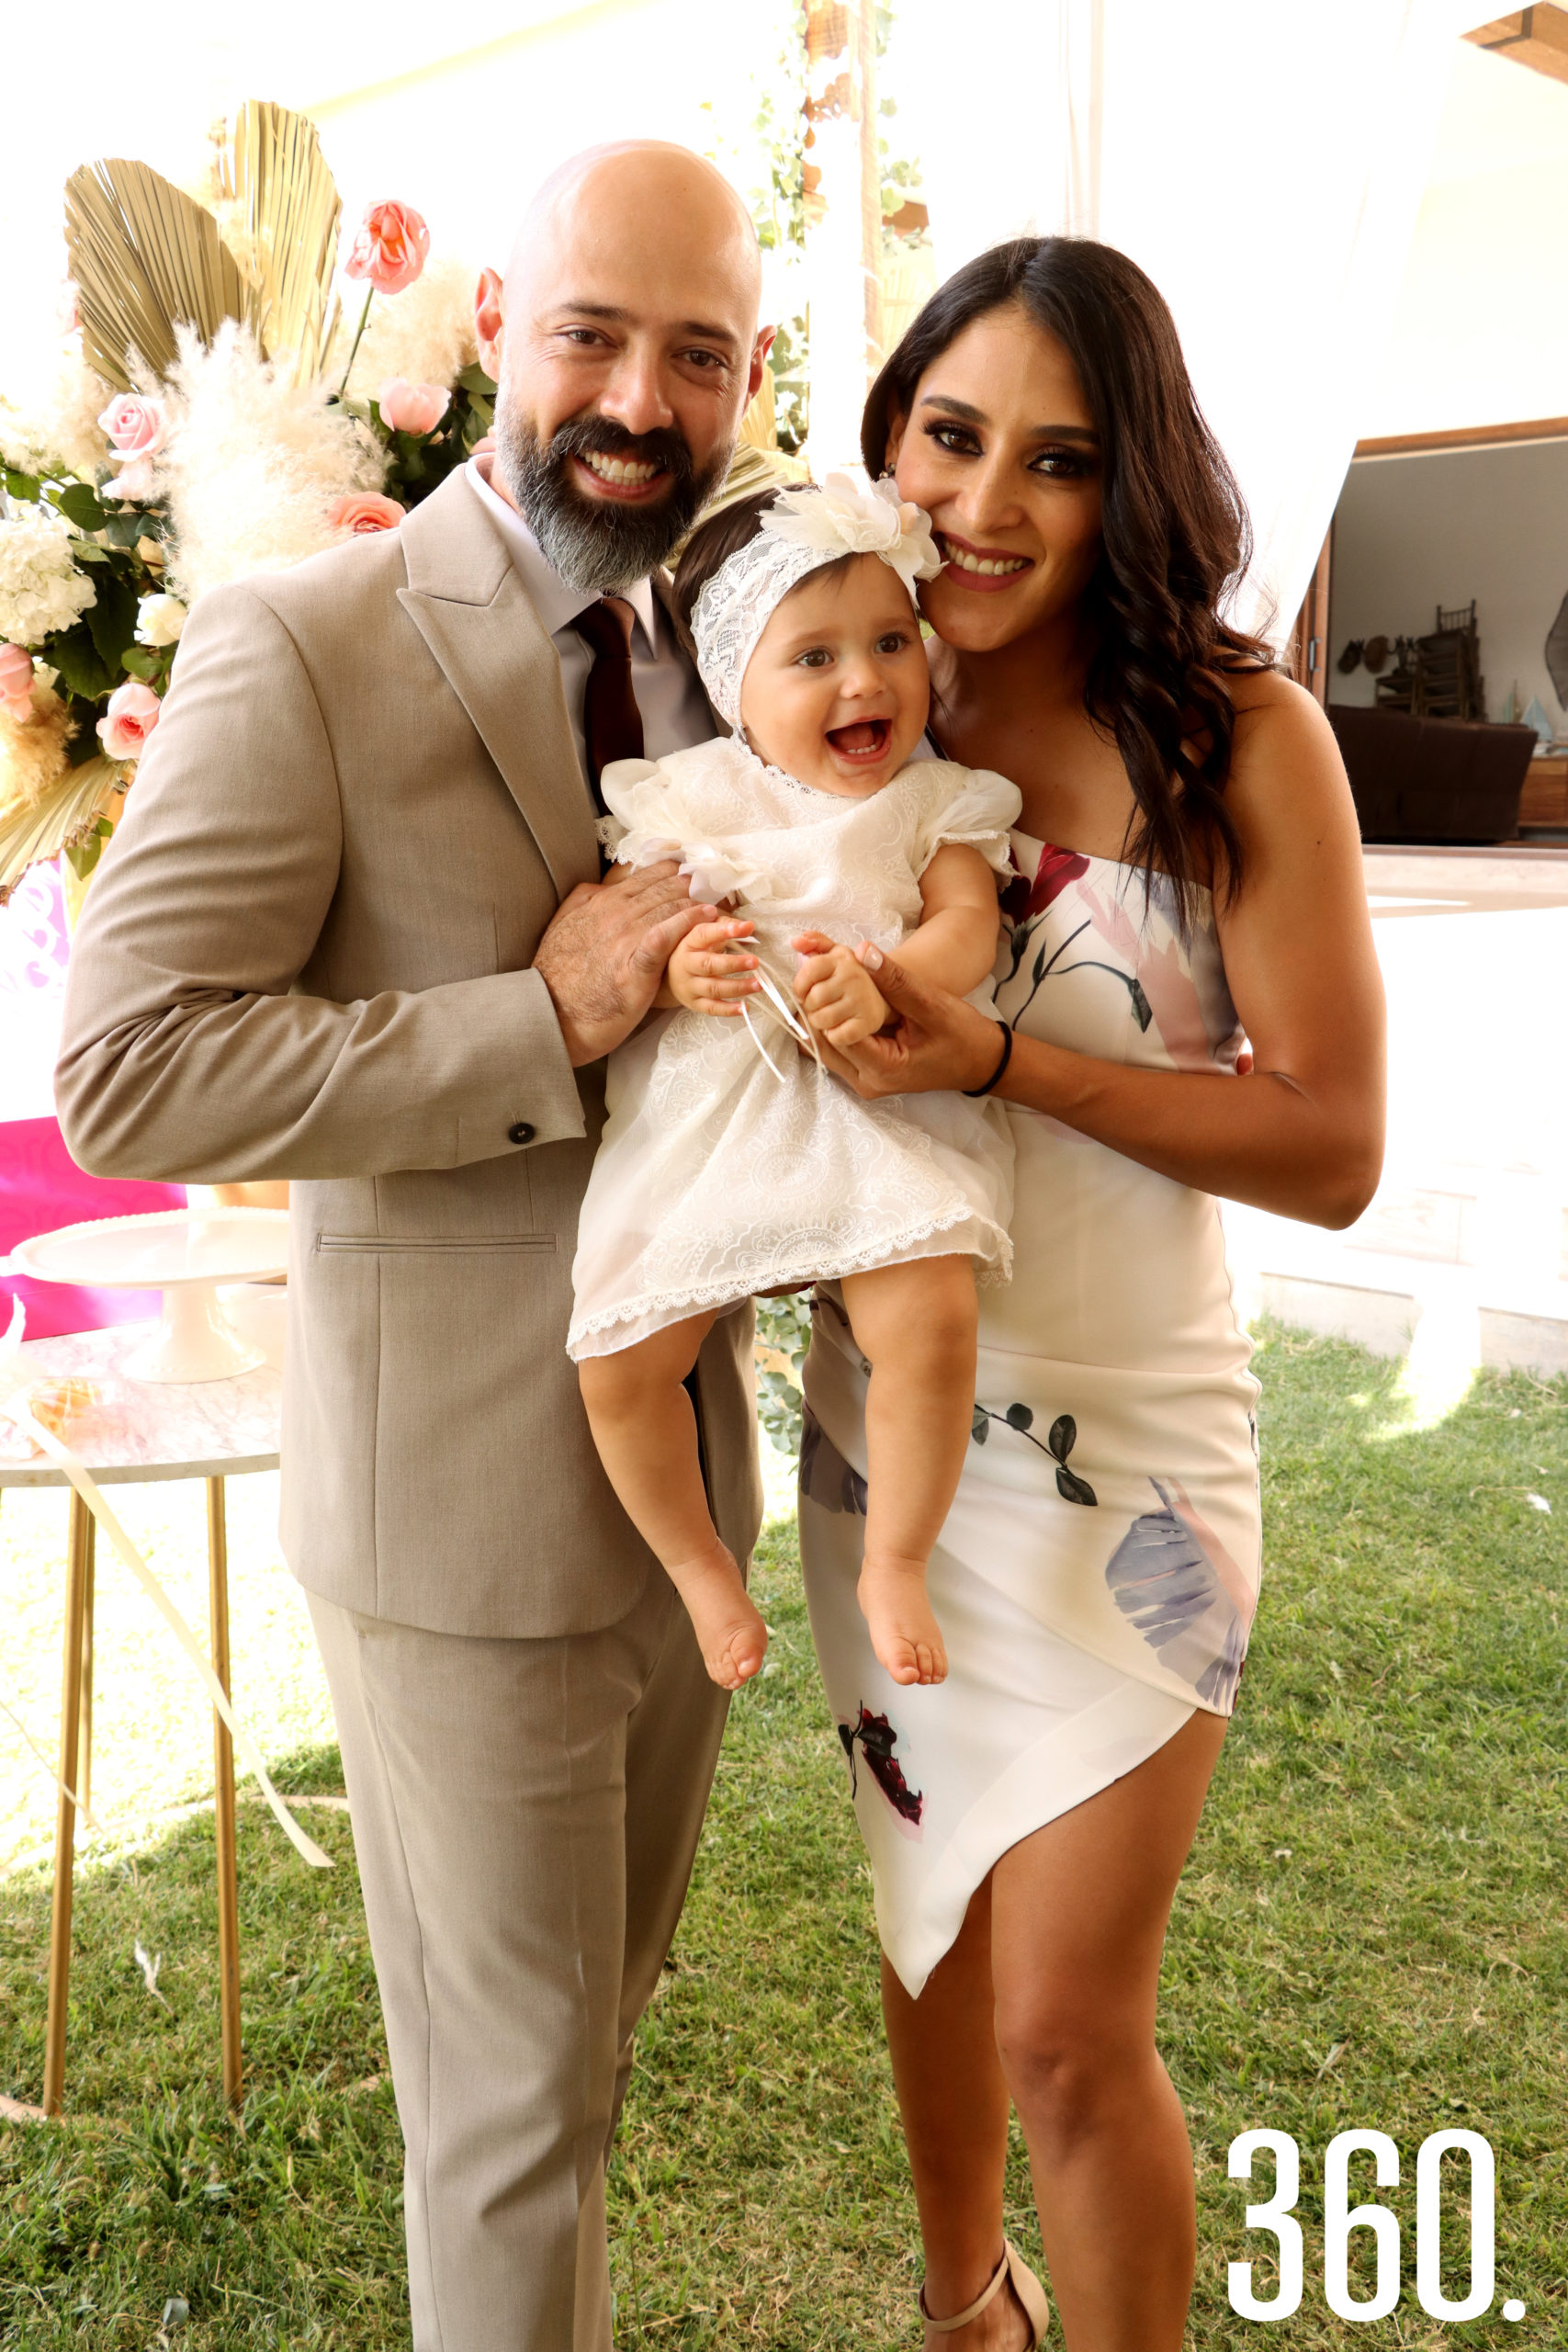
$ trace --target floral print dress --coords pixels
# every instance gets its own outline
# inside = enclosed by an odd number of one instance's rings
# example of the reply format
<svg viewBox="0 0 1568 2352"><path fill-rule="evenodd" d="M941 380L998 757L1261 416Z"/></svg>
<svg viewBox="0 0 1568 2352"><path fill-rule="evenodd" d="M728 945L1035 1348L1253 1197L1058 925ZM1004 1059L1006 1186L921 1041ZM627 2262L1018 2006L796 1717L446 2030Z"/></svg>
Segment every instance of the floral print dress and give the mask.
<svg viewBox="0 0 1568 2352"><path fill-rule="evenodd" d="M1259 1583L1260 1522L1250 1348L1235 1316L1217 1204L1031 1110L1009 1105L1015 1147L1014 1274L1008 1288L983 1293L973 1438L959 1490L931 1566L931 1592L949 1648L948 1679L930 1689L896 1687L876 1664L854 1596L865 1520L864 1365L832 1286L820 1295L805 1382L807 1411L801 1463L801 1551L818 1656L873 1871L883 1947L912 1995L955 1938L971 1895L1007 1849L1137 1766L1200 1709L1224 1716L1233 1710ZM1206 895L1185 938L1169 883L1123 865L1060 850L1013 833L1018 878L1003 901L1010 925L997 968L997 1007L1016 1031L1103 1059L1157 1069L1233 1073L1242 1039Z"/></svg>

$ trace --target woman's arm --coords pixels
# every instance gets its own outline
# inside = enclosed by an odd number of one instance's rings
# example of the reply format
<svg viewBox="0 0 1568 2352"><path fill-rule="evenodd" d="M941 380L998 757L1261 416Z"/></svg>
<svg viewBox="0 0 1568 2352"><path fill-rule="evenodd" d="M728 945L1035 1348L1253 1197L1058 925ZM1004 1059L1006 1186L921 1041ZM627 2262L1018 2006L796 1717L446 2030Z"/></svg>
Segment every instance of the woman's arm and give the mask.
<svg viewBox="0 0 1568 2352"><path fill-rule="evenodd" d="M1384 1086L1382 989L1371 938L1355 813L1329 727L1310 697L1283 679L1248 680L1239 709L1228 802L1244 847L1247 877L1235 901L1218 915L1227 978L1256 1059L1248 1077L1160 1072L1100 1061L1021 1035L997 1093L1050 1115L1177 1182L1331 1228L1351 1224L1370 1202L1382 1169ZM953 996L921 987L873 951L866 958L900 1025L831 1058L863 1094L982 1086L997 1063L996 1024Z"/></svg>

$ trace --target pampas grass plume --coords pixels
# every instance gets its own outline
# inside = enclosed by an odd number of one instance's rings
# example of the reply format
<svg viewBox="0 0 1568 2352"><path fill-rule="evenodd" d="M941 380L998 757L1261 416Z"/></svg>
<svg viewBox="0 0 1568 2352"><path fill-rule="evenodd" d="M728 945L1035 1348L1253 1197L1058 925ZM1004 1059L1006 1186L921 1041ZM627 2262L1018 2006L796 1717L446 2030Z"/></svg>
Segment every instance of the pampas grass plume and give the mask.
<svg viewBox="0 0 1568 2352"><path fill-rule="evenodd" d="M112 396L111 388L83 362L79 334L46 350L6 354L6 376L17 390L0 398L0 456L6 464L23 472L75 475L91 482L108 458L108 443L96 422Z"/></svg>
<svg viewBox="0 0 1568 2352"><path fill-rule="evenodd" d="M30 717L21 720L0 704L0 817L33 805L65 775L68 764L66 747L77 730L66 707L42 682L35 679Z"/></svg>
<svg viewBox="0 0 1568 2352"><path fill-rule="evenodd" d="M479 273L456 257L446 256L429 262L419 280L398 295L375 297L348 387L352 397L368 402L381 384L392 377L452 389L459 374L479 357L472 309ZM361 298L346 304L339 329L337 371L341 371L360 312Z"/></svg>
<svg viewBox="0 0 1568 2352"><path fill-rule="evenodd" d="M174 431L157 463L157 492L169 502L174 540L164 585L190 605L209 589L251 573L280 571L342 539L326 517L334 502L350 492L380 489L386 462L372 433L340 410L329 408L327 383L296 387L263 357L248 330L227 322L207 351L189 329L179 330L179 359L167 385Z"/></svg>

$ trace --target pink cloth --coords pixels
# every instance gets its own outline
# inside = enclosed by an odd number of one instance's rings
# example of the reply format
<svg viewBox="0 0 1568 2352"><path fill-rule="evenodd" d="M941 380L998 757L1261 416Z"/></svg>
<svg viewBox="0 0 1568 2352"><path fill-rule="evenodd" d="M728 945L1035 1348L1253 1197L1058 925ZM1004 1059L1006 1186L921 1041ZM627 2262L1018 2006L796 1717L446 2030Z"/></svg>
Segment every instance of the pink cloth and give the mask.
<svg viewBox="0 0 1568 2352"><path fill-rule="evenodd" d="M183 1185L97 1180L86 1174L71 1159L54 1117L0 1122L0 1256L30 1236L87 1220L186 1207L187 1195ZM85 1331L157 1315L160 1302L157 1292L90 1289L0 1273L0 1329L10 1317L12 1298L19 1296L26 1306L26 1336L31 1340Z"/></svg>

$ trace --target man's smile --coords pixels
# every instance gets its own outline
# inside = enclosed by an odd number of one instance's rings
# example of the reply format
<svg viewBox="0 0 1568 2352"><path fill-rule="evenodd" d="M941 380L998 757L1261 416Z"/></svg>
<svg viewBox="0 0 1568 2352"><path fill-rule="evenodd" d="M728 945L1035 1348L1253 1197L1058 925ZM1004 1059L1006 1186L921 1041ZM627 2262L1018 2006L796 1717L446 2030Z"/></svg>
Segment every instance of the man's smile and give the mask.
<svg viewBox="0 0 1568 2352"><path fill-rule="evenodd" d="M574 455L571 463L591 486L590 494L599 498L607 496L618 502L636 503L643 500L670 480L669 469L654 461L617 458L602 451L592 450Z"/></svg>

